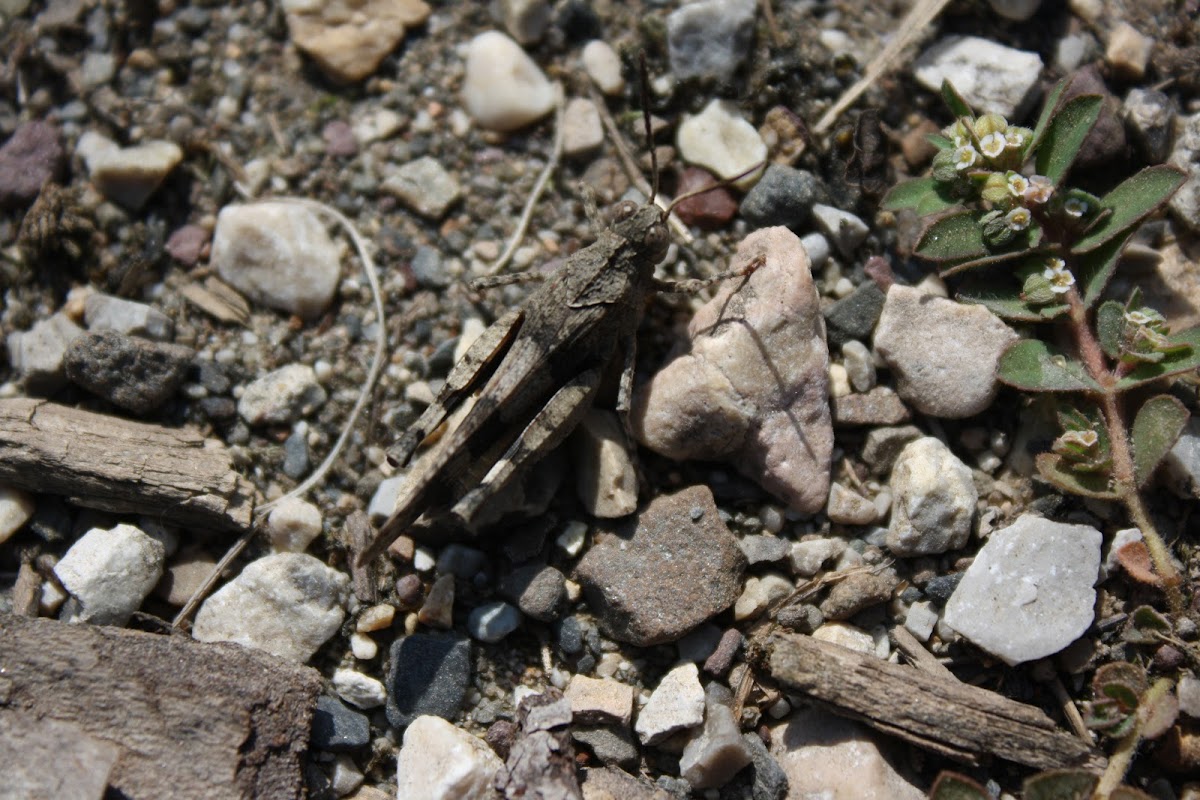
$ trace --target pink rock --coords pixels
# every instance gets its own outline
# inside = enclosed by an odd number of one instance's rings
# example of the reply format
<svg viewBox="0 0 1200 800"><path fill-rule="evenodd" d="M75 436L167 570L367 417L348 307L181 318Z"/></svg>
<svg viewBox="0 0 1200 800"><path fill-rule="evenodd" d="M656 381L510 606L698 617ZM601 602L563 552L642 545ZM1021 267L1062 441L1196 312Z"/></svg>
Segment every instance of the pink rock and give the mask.
<svg viewBox="0 0 1200 800"><path fill-rule="evenodd" d="M21 124L0 149L0 207L11 207L27 205L35 199L44 183L60 175L65 164L65 156L58 128L49 122L35 120Z"/></svg>
<svg viewBox="0 0 1200 800"><path fill-rule="evenodd" d="M358 152L358 142L349 124L340 120L334 120L325 125L322 132L322 136L326 146L327 155L340 157L352 157Z"/></svg>
<svg viewBox="0 0 1200 800"><path fill-rule="evenodd" d="M724 225L737 213L738 205L728 188L716 186L718 179L705 170L695 167L688 167L681 176L677 190L679 196L711 186L717 187L693 197L682 201L676 206L675 211L682 221L689 225L695 225L706 228L715 228Z"/></svg>
<svg viewBox="0 0 1200 800"><path fill-rule="evenodd" d="M828 353L823 322L807 255L798 237L783 226L757 230L742 242L732 264L736 270L761 259L763 263L746 278L727 280L715 297L698 311L688 327L690 342L635 394L630 421L639 440L652 449L674 459L726 460L798 511L815 512L824 506L829 490L829 472L833 438L828 399Z"/></svg>
<svg viewBox="0 0 1200 800"><path fill-rule="evenodd" d="M202 227L189 223L174 231L169 237L165 248L170 256L186 266L193 266L200 260L203 250L209 239L209 233Z"/></svg>

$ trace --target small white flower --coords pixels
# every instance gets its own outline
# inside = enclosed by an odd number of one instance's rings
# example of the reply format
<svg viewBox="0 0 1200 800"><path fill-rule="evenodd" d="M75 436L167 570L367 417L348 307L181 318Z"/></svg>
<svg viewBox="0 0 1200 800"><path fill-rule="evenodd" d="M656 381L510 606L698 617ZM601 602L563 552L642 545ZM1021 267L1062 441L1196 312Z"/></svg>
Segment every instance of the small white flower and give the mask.
<svg viewBox="0 0 1200 800"><path fill-rule="evenodd" d="M1028 203L1035 204L1044 204L1049 200L1053 193L1054 188L1052 183L1049 178L1039 175L1034 175L1029 178L1029 185L1024 194L1024 198Z"/></svg>
<svg viewBox="0 0 1200 800"><path fill-rule="evenodd" d="M1023 147L1027 138L1024 133L1017 129L1011 129L1005 133L1005 143L1008 148L1015 149Z"/></svg>
<svg viewBox="0 0 1200 800"><path fill-rule="evenodd" d="M994 132L986 135L980 141L980 150L987 158L998 158L1004 151L1006 144L1004 133Z"/></svg>
<svg viewBox="0 0 1200 800"><path fill-rule="evenodd" d="M1052 258L1047 260L1046 265L1042 275L1050 284L1051 291L1060 294L1066 293L1075 282L1075 278L1070 271L1065 268L1065 262L1060 258Z"/></svg>
<svg viewBox="0 0 1200 800"><path fill-rule="evenodd" d="M1080 198L1073 197L1066 200L1063 207L1065 212L1070 216L1080 218L1089 211L1089 204L1084 200Z"/></svg>
<svg viewBox="0 0 1200 800"><path fill-rule="evenodd" d="M1005 216L1005 221L1011 231L1022 231L1026 229L1030 223L1032 216L1029 210L1023 207L1016 207L1009 211Z"/></svg>
<svg viewBox="0 0 1200 800"><path fill-rule="evenodd" d="M1059 441L1065 444L1072 445L1078 445L1084 448L1089 449L1095 446L1099 440L1098 434L1092 430L1074 430L1065 432L1059 437Z"/></svg>
<svg viewBox="0 0 1200 800"><path fill-rule="evenodd" d="M1023 197L1029 186L1029 182L1023 175L1014 172L1009 174L1007 178L1007 183L1009 191L1014 197Z"/></svg>
<svg viewBox="0 0 1200 800"><path fill-rule="evenodd" d="M1125 321L1131 324L1139 326L1147 325L1150 321L1150 317L1142 311L1138 310L1132 310L1124 313L1124 317Z"/></svg>
<svg viewBox="0 0 1200 800"><path fill-rule="evenodd" d="M974 147L970 144L966 144L958 147L955 151L955 168L958 170L964 170L974 165L978 158L978 154Z"/></svg>

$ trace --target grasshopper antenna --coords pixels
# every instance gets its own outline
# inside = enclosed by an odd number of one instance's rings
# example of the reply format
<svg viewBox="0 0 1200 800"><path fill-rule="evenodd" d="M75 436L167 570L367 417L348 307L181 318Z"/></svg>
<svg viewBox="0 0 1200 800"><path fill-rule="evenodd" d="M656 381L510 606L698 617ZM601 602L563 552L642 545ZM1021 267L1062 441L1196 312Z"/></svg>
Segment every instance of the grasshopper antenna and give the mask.
<svg viewBox="0 0 1200 800"><path fill-rule="evenodd" d="M652 204L659 193L659 171L656 152L652 136L652 128L650 114L649 76L645 51L641 51L639 64L641 101L646 142L650 154L652 173L652 190L650 201Z"/></svg>
<svg viewBox="0 0 1200 800"><path fill-rule="evenodd" d="M738 174L676 197L667 207L667 214L671 213L681 202L716 189L734 184L743 178L756 173L764 169L767 163L764 159Z"/></svg>

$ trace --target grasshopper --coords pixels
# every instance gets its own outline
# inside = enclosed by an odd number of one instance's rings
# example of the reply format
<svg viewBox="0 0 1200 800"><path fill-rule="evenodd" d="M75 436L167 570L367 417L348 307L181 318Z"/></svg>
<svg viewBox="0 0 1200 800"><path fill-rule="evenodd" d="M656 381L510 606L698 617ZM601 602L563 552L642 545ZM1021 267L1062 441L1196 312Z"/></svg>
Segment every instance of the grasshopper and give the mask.
<svg viewBox="0 0 1200 800"><path fill-rule="evenodd" d="M627 413L632 389L634 341L647 296L654 290L675 291L694 282L667 283L654 278L655 267L664 258L671 240L666 221L671 209L656 206L657 164L653 164L655 185L650 202L622 201L611 208L608 225L593 244L574 253L519 309L509 311L484 331L452 369L438 397L387 453L392 465L404 466L422 442L458 408L475 396L474 404L455 428L442 437L401 490L393 512L358 559L360 565L376 557L421 517L446 518L460 527L469 527L483 507L576 429L597 394L606 369L621 349L625 358L617 409ZM649 112L644 119L649 139Z"/></svg>

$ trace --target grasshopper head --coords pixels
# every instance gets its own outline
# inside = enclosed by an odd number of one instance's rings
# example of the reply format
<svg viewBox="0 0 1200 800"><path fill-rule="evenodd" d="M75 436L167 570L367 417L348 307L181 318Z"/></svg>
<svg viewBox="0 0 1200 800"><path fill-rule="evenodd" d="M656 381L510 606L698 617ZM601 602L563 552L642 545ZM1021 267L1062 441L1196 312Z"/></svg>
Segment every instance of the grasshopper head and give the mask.
<svg viewBox="0 0 1200 800"><path fill-rule="evenodd" d="M670 242L670 236L666 221L666 213L656 205L649 203L640 206L634 202L626 200L616 205L613 210L611 223L613 231L631 243L639 256L646 259L652 264L656 264L664 258Z"/></svg>

